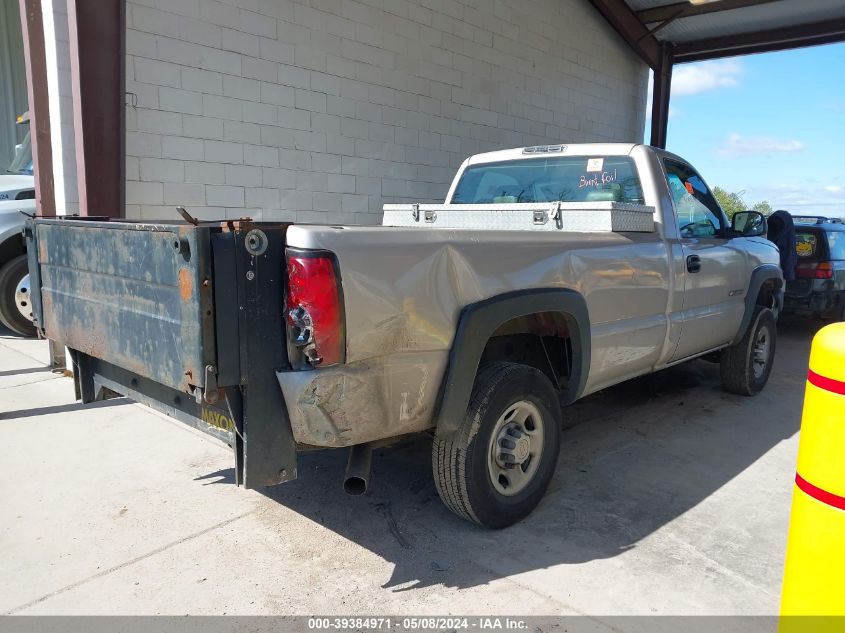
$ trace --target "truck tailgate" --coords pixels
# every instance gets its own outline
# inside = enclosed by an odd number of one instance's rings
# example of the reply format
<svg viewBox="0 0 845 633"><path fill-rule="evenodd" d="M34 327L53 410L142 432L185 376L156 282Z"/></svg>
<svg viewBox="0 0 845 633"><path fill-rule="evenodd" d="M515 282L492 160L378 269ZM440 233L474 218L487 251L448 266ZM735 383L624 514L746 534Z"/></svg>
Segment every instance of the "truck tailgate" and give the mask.
<svg viewBox="0 0 845 633"><path fill-rule="evenodd" d="M296 477L296 452L286 407L274 372L289 369L283 308L285 281L285 235L288 225L255 223L248 220L192 225L181 223L153 223L84 218L36 218L27 222L25 233L31 281L33 314L43 335L72 349L78 395L85 403L115 394L127 396L229 443L235 449L235 481L251 487L276 484Z"/></svg>
<svg viewBox="0 0 845 633"><path fill-rule="evenodd" d="M187 393L204 386L204 368L215 363L210 274L209 227L79 221L42 220L37 223L41 294L42 325L49 339L63 342L68 347L119 366L164 385Z"/></svg>

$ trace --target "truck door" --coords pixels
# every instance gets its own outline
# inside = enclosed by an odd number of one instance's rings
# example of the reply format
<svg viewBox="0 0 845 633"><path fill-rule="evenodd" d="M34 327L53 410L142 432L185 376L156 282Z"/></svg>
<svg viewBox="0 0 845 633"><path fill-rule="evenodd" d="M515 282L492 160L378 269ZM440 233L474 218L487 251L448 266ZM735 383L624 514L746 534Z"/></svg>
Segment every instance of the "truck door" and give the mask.
<svg viewBox="0 0 845 633"><path fill-rule="evenodd" d="M745 253L722 235L727 221L721 209L704 181L691 166L680 161L666 158L664 164L668 185L673 202L683 255L678 279L683 279L684 291L680 337L671 361L679 360L719 346L730 340L737 332L745 309L746 275L747 266Z"/></svg>

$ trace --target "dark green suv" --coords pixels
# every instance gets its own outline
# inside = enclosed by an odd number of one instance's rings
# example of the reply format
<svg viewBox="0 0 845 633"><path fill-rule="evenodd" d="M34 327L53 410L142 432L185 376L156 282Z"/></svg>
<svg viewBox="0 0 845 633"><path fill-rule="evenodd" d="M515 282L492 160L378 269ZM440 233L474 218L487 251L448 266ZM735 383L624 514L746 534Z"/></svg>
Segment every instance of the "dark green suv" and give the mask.
<svg viewBox="0 0 845 633"><path fill-rule="evenodd" d="M795 270L795 280L787 282L785 294L785 310L797 314L845 321L845 224L841 219L816 216L792 216L795 223L797 263Z"/></svg>

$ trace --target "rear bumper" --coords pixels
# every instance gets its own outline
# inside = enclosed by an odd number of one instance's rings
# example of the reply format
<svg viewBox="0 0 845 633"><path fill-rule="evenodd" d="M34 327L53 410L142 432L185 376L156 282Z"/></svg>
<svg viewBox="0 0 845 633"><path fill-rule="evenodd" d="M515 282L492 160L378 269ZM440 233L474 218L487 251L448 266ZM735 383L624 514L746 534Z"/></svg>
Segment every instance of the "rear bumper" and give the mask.
<svg viewBox="0 0 845 633"><path fill-rule="evenodd" d="M785 312L800 314L823 314L828 313L841 306L845 298L843 293L827 291L815 291L805 295L792 295L786 294L784 298L784 308Z"/></svg>
<svg viewBox="0 0 845 633"><path fill-rule="evenodd" d="M276 376L284 397L294 439L298 445L321 447L345 447L422 431L433 426L434 410L448 357L446 352L430 351L399 354L348 364L311 370L277 372Z"/></svg>

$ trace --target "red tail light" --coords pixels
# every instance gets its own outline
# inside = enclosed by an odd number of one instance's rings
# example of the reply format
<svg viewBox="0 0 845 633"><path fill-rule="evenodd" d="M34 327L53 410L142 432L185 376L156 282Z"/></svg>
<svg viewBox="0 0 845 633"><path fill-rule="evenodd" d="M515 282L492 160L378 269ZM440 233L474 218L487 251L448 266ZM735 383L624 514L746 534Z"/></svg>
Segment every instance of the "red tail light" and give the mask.
<svg viewBox="0 0 845 633"><path fill-rule="evenodd" d="M821 262L802 262L797 265L795 271L796 278L811 279L833 279L833 266L831 262L827 261Z"/></svg>
<svg viewBox="0 0 845 633"><path fill-rule="evenodd" d="M326 366L341 363L345 360L345 335L340 283L333 255L323 251L308 252L288 250L287 257L288 285L286 307L286 317L289 328L289 336L292 344L303 349L303 353L313 365Z"/></svg>

